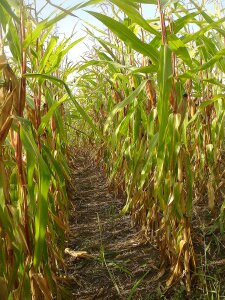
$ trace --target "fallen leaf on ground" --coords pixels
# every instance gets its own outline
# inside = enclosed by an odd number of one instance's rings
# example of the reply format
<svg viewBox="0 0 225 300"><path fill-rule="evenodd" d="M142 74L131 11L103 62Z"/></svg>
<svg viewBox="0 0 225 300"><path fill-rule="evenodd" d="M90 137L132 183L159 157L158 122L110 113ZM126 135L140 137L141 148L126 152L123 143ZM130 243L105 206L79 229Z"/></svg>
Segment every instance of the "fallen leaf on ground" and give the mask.
<svg viewBox="0 0 225 300"><path fill-rule="evenodd" d="M94 259L95 257L93 255L89 254L85 251L78 251L72 250L68 248L66 248L64 252L67 254L68 254L74 258L79 259L79 258L86 259Z"/></svg>

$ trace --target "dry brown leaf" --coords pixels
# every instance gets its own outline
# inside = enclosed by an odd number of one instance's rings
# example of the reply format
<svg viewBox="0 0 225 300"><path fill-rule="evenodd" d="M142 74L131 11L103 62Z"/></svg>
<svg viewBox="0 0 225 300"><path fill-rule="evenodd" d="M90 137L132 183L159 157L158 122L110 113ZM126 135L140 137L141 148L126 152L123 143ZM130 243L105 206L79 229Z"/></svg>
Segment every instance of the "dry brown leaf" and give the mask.
<svg viewBox="0 0 225 300"><path fill-rule="evenodd" d="M148 111L150 111L152 107L155 107L156 103L156 93L155 89L153 85L153 81L152 80L148 80L146 83L146 88L145 86L147 96L149 100L148 107Z"/></svg>
<svg viewBox="0 0 225 300"><path fill-rule="evenodd" d="M66 248L64 252L67 254L68 254L74 258L79 259L79 258L86 259L94 259L95 257L93 255L89 254L85 251L78 251L72 250L68 248Z"/></svg>
<svg viewBox="0 0 225 300"><path fill-rule="evenodd" d="M61 226L61 230L62 229L66 232L68 232L69 231L68 224L64 224L60 219L60 218L53 214L52 215L52 216L55 221L60 228Z"/></svg>
<svg viewBox="0 0 225 300"><path fill-rule="evenodd" d="M207 183L208 199L208 208L211 210L213 210L215 206L215 193L213 185L214 176L211 174L209 177L208 183Z"/></svg>
<svg viewBox="0 0 225 300"><path fill-rule="evenodd" d="M0 277L0 292L1 300L7 300L8 298L8 291L7 284L6 280L2 277Z"/></svg>
<svg viewBox="0 0 225 300"><path fill-rule="evenodd" d="M10 129L12 123L12 119L11 117L12 113L18 112L17 111L18 104L19 102L19 83L17 78L13 71L10 67L4 54L0 54L0 69L3 76L3 78L4 82L5 82L3 87L0 87L0 145L2 144L7 136L8 132Z"/></svg>
<svg viewBox="0 0 225 300"><path fill-rule="evenodd" d="M7 63L7 59L4 53L2 53L0 55L0 70L1 70L5 67ZM2 48L1 51L2 52Z"/></svg>
<svg viewBox="0 0 225 300"><path fill-rule="evenodd" d="M180 274L181 270L181 267L180 269L181 263L181 259L183 252L184 246L188 243L183 239L181 240L179 245L180 249L179 255L175 266L173 269L173 273L172 274L166 282L166 287L169 288L170 288L174 281L177 280L178 277L182 275Z"/></svg>
<svg viewBox="0 0 225 300"><path fill-rule="evenodd" d="M48 285L46 278L45 278L40 274L34 273L33 275L32 273L32 278L36 281L46 300L52 300L53 298L53 297L49 288Z"/></svg>

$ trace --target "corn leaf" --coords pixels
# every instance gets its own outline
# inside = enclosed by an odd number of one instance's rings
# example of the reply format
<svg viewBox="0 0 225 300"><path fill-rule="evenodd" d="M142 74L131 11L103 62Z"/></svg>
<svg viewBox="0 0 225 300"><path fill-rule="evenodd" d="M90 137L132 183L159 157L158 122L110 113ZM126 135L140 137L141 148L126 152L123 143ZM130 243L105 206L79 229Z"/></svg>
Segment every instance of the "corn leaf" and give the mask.
<svg viewBox="0 0 225 300"><path fill-rule="evenodd" d="M130 30L124 25L121 23L109 17L99 13L87 11L87 12L95 17L105 25L113 32L130 47L138 52L150 57L154 63L158 63L158 54L157 50L150 45L143 42Z"/></svg>

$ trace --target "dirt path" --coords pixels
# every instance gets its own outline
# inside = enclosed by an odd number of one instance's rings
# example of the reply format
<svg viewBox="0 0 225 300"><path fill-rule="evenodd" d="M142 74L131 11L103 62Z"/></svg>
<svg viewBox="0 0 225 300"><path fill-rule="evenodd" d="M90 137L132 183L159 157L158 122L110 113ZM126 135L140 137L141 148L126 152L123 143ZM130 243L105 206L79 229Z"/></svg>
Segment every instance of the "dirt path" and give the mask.
<svg viewBox="0 0 225 300"><path fill-rule="evenodd" d="M108 192L107 182L98 166L91 159L87 154L80 152L71 162L73 184L76 189L76 193L71 192L72 198L72 207L70 221L70 234L66 258L68 267L68 273L72 281L70 288L72 289L73 299L81 300L102 299L138 299L159 299L160 297L156 290L157 283L152 279L159 273L159 254L154 246L148 244L144 244L135 230L131 228L129 215L119 217L119 212L123 205L122 199L116 198L113 194ZM139 279L140 283L137 288L133 288ZM76 252L72 251L86 251L88 254ZM132 287L134 292L131 298ZM145 275L144 280L140 279Z"/></svg>

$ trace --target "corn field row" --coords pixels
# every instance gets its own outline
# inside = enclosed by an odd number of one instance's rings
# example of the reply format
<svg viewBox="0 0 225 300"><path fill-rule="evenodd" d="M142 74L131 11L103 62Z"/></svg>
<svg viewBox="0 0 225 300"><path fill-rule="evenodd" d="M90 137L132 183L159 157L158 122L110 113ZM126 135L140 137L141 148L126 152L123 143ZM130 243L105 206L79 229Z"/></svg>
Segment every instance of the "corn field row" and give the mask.
<svg viewBox="0 0 225 300"><path fill-rule="evenodd" d="M0 4L0 234L0 283L1 299L54 299L55 295L60 299L61 289L59 282L64 263L64 244L68 227L68 204L67 187L70 181L70 174L67 162L68 145L75 141L74 147L85 144L94 145L98 150L97 159L102 160L108 178L115 191L124 191L127 201L122 213L130 212L133 224L137 225L149 240L156 240L160 252L161 272L165 272L169 263L170 269L166 284L168 288L183 279L187 292L191 292L192 282L196 277L198 265L192 239L192 222L194 206L205 197L204 207L215 215L215 225L222 235L225 231L224 168L225 55L225 15L221 3L215 2L212 11L207 10L207 4L193 1L127 0L109 0L106 5L100 0L93 0L77 4L67 9L57 6L55 15L41 20L35 4L29 5L22 0L9 1L3 0ZM55 24L76 10L86 9L93 4L99 4L98 11L88 12L103 24L106 29L85 27L93 47L78 64L71 63L67 56L68 52L81 41L73 34L68 38L60 39L55 30ZM153 19L145 19L142 11L144 2L158 11Z"/></svg>

